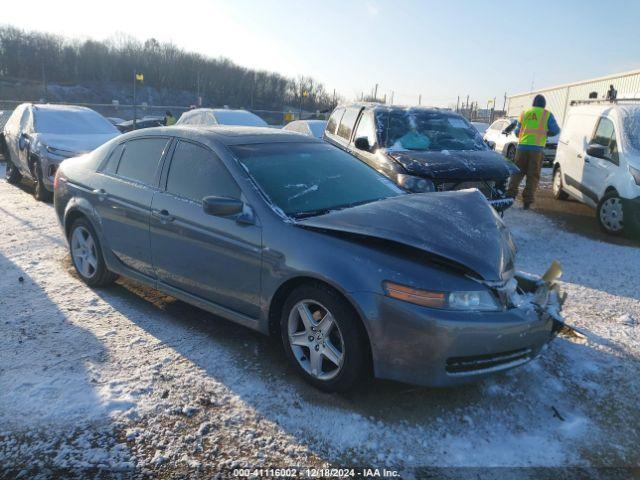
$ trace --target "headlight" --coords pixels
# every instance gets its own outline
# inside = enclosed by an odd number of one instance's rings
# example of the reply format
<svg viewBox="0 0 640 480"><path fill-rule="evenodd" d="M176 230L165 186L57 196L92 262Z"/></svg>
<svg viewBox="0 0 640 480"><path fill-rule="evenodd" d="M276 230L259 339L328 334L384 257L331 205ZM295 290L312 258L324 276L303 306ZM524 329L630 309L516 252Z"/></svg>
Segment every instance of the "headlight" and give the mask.
<svg viewBox="0 0 640 480"><path fill-rule="evenodd" d="M631 174L635 181L636 185L640 186L640 170L630 166L630 164L628 167Z"/></svg>
<svg viewBox="0 0 640 480"><path fill-rule="evenodd" d="M403 188L409 191L416 193L432 192L435 191L435 186L433 182L429 180L420 177L403 174L397 174L397 183Z"/></svg>
<svg viewBox="0 0 640 480"><path fill-rule="evenodd" d="M65 150L58 149L54 147L48 146L45 147L48 156L63 158L70 158L76 156L78 155L76 154L78 153Z"/></svg>
<svg viewBox="0 0 640 480"><path fill-rule="evenodd" d="M453 292L431 291L416 289L391 282L385 281L383 284L385 292L389 297L401 300L426 307L462 311L497 311L502 310L502 307L494 296L489 291L457 291Z"/></svg>

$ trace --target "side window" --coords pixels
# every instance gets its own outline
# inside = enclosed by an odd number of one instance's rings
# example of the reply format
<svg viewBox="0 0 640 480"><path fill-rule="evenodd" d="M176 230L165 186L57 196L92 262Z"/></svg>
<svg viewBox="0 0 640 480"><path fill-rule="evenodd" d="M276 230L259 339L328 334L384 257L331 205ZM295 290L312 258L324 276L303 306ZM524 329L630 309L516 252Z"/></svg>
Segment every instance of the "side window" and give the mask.
<svg viewBox="0 0 640 480"><path fill-rule="evenodd" d="M167 192L187 198L200 203L205 196L218 196L240 198L240 189L220 159L210 150L198 145L184 141L179 141L174 151L168 175L166 188Z"/></svg>
<svg viewBox="0 0 640 480"><path fill-rule="evenodd" d="M328 133L335 134L338 123L339 124L342 117L344 113L344 109L340 108L335 110L330 117L327 124L326 130Z"/></svg>
<svg viewBox="0 0 640 480"><path fill-rule="evenodd" d="M364 112L358 124L356 131L355 138L366 137L371 147L377 145L377 140L375 124L372 114L369 112Z"/></svg>
<svg viewBox="0 0 640 480"><path fill-rule="evenodd" d="M343 116L337 131L338 136L348 140L351 136L352 131L359 112L361 108L348 108Z"/></svg>
<svg viewBox="0 0 640 480"><path fill-rule="evenodd" d="M109 157L103 169L103 173L115 174L121 157L124 149L124 144L120 144L114 148Z"/></svg>
<svg viewBox="0 0 640 480"><path fill-rule="evenodd" d="M118 166L116 171L116 175L140 182L147 185L152 185L159 162L169 141L167 138L157 137L159 138L146 138L130 140L124 144L124 149Z"/></svg>
<svg viewBox="0 0 640 480"><path fill-rule="evenodd" d="M489 128L489 129L494 130L500 130L500 131L504 128L503 126L504 122L501 120L497 120L499 121L495 121Z"/></svg>
<svg viewBox="0 0 640 480"><path fill-rule="evenodd" d="M605 158L612 161L618 165L618 154L615 130L613 122L609 118L602 117L599 122L591 142L607 147L607 153L605 154Z"/></svg>
<svg viewBox="0 0 640 480"><path fill-rule="evenodd" d="M25 108L20 119L20 130L26 132L30 132L31 130L31 109L29 108Z"/></svg>

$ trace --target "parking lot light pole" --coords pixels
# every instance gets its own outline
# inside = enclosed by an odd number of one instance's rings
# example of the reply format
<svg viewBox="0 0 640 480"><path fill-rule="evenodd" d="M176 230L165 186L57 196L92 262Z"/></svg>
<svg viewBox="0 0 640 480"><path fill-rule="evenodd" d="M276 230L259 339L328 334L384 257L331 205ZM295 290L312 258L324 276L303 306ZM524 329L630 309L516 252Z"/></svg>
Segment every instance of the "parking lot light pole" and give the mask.
<svg viewBox="0 0 640 480"><path fill-rule="evenodd" d="M136 130L136 119L137 115L136 102L136 90L137 74L135 69L134 68L133 83L133 130Z"/></svg>

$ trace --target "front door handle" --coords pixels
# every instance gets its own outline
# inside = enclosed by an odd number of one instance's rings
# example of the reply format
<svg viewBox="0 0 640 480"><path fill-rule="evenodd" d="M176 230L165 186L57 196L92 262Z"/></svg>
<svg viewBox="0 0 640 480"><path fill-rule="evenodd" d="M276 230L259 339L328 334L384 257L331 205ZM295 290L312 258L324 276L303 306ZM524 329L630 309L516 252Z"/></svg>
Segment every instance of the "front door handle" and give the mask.
<svg viewBox="0 0 640 480"><path fill-rule="evenodd" d="M163 223L173 222L174 218L174 217L170 215L168 211L165 209L161 209L163 210L152 210L152 215L157 218Z"/></svg>
<svg viewBox="0 0 640 480"><path fill-rule="evenodd" d="M104 201L107 195L107 193L104 189L100 188L101 189L94 189L93 192L98 198L100 201Z"/></svg>

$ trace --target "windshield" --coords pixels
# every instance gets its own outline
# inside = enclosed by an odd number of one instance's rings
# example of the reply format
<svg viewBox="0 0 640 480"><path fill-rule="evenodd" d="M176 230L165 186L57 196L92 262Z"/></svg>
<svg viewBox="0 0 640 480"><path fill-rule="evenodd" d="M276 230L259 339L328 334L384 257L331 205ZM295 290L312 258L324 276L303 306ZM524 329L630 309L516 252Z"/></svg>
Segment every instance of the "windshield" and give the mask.
<svg viewBox="0 0 640 480"><path fill-rule="evenodd" d="M392 182L354 157L331 145L320 143L274 143L234 146L230 148L273 204L289 216L296 217L319 215L335 209L345 208L403 194L403 191Z"/></svg>
<svg viewBox="0 0 640 480"><path fill-rule="evenodd" d="M640 108L636 107L621 107L620 109L623 119L624 140L627 146L636 151L640 151Z"/></svg>
<svg viewBox="0 0 640 480"><path fill-rule="evenodd" d="M110 122L93 110L86 109L38 109L34 109L35 115L35 128L37 132L42 133L67 135L71 134L75 135L82 134L117 134L119 132Z"/></svg>
<svg viewBox="0 0 640 480"><path fill-rule="evenodd" d="M439 151L446 150L486 150L487 147L478 131L461 116L449 112L417 110L405 109L407 110L382 110L376 112L376 122L382 146L389 149L398 150Z"/></svg>

